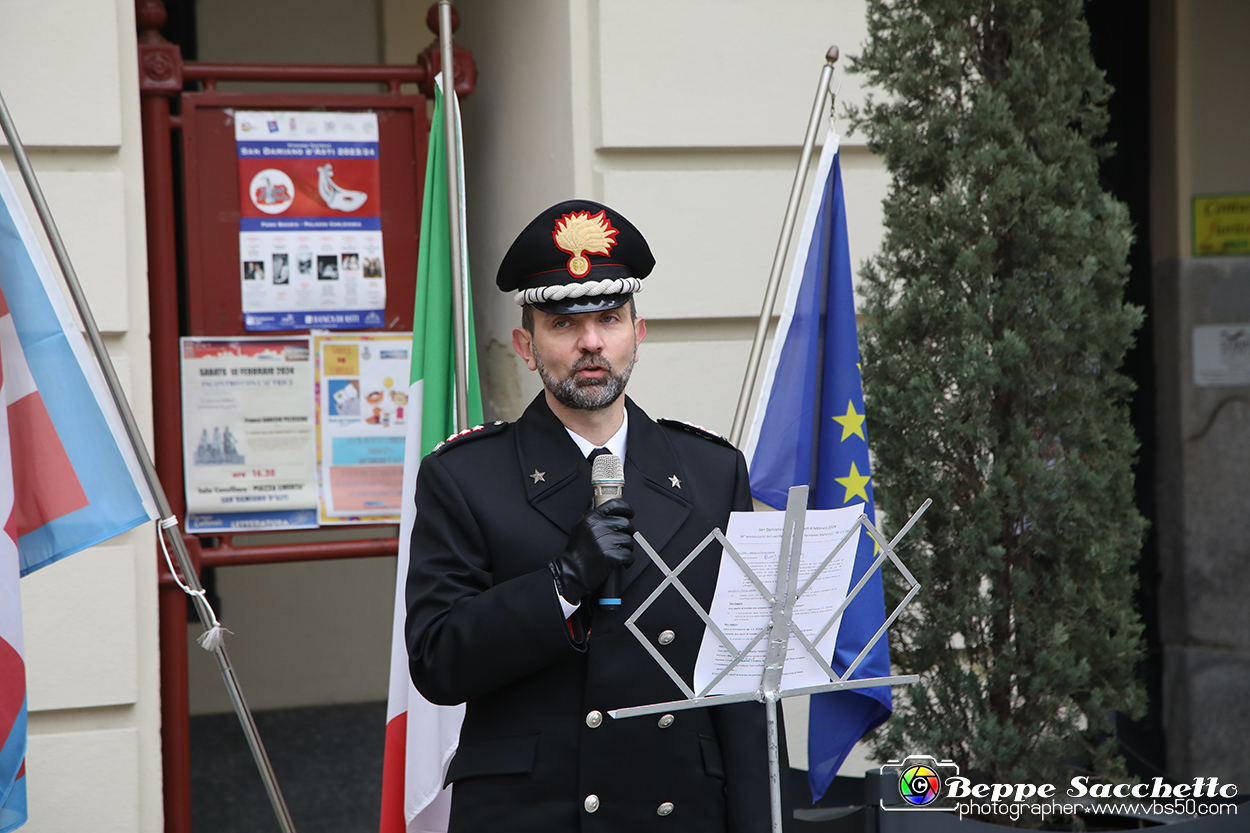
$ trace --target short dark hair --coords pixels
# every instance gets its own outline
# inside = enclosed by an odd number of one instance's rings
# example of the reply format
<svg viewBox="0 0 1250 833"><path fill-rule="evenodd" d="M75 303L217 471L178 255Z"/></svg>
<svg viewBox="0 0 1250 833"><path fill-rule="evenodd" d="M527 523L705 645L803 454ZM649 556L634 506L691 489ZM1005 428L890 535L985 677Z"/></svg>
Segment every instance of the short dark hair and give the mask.
<svg viewBox="0 0 1250 833"><path fill-rule="evenodd" d="M532 337L534 331L534 323L533 306L529 304L522 305L521 316L521 327L531 334ZM632 321L637 320L637 312L635 299L631 293L628 305Z"/></svg>

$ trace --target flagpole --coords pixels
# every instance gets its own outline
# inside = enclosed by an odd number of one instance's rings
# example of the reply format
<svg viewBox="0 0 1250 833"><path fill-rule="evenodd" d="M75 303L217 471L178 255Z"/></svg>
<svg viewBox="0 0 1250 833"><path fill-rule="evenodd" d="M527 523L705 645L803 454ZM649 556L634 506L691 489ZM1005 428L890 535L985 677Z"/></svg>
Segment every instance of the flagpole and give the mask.
<svg viewBox="0 0 1250 833"><path fill-rule="evenodd" d="M0 93L0 126L11 149L81 320L88 340L104 376L147 484L159 510L158 535L170 541L182 575L182 584L192 598L206 633L220 632L221 626L207 602L164 490L148 453L147 448L111 361L64 244L2 95ZM283 833L295 833L295 829L255 723L245 700L222 640L218 637L210 649L214 653L231 699Z"/></svg>
<svg viewBox="0 0 1250 833"><path fill-rule="evenodd" d="M763 348L781 280L782 273L790 243L808 169L835 62L839 56L838 46L834 45L826 52L826 63L822 70L789 200L784 218L780 237L774 258L740 396L737 405L729 439L736 446L741 444L749 403L761 362Z"/></svg>
<svg viewBox="0 0 1250 833"><path fill-rule="evenodd" d="M452 308L454 323L455 396L455 430L459 432L469 427L467 385L468 349L465 316L466 305L462 256L461 204L462 200L459 187L458 144L456 136L457 123L454 104L454 65L452 37L451 0L439 0L439 30L443 97L442 102L445 139L449 208L448 212L452 275Z"/></svg>
<svg viewBox="0 0 1250 833"><path fill-rule="evenodd" d="M825 346L828 332L829 274L829 258L822 258L817 313L817 347L815 357L815 386L814 390L809 487L809 494L813 503L816 499L818 486L820 437L823 427L823 392L825 357ZM834 205L826 204L824 208L824 225L820 230L821 240L833 240L831 229L834 222ZM815 187L822 187L822 183L817 183Z"/></svg>

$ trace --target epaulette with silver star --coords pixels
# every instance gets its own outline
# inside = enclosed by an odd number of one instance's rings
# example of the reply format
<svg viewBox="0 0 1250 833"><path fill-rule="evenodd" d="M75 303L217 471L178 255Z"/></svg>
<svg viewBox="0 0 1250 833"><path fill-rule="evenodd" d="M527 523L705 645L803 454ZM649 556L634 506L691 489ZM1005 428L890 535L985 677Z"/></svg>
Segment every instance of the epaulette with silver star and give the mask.
<svg viewBox="0 0 1250 833"><path fill-rule="evenodd" d="M715 432L695 424L679 420L660 418L657 422L662 425L673 428L713 441L730 448L735 448L728 440Z"/></svg>
<svg viewBox="0 0 1250 833"><path fill-rule="evenodd" d="M445 440L437 444L430 454L437 454L444 451L453 444L460 444L470 439L492 435L502 429L507 424L502 421L496 421L489 425L478 425L452 435Z"/></svg>

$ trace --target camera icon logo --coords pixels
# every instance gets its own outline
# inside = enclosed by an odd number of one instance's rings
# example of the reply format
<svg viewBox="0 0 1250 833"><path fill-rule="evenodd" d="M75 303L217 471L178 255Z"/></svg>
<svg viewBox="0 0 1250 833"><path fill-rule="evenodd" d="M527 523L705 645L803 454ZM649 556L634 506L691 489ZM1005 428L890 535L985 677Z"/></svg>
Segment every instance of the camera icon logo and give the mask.
<svg viewBox="0 0 1250 833"><path fill-rule="evenodd" d="M899 782L899 792L904 801L913 805L924 806L933 802L940 793L942 782L940 777L933 769L923 765L912 765L901 774Z"/></svg>
<svg viewBox="0 0 1250 833"><path fill-rule="evenodd" d="M953 761L937 759L930 755L911 755L900 761L890 761L880 767L880 774L887 782L881 786L889 792L883 793L880 803L884 810L905 811L911 810L952 811L955 807L951 800L942 798L943 788L950 778L959 775L959 767ZM894 786L886 786L896 778L897 797L890 798L895 792Z"/></svg>

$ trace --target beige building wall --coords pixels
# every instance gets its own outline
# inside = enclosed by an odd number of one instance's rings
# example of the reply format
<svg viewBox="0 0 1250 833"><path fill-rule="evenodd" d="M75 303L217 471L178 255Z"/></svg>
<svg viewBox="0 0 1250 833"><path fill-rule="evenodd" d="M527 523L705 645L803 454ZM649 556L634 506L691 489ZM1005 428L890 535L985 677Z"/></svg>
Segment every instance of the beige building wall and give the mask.
<svg viewBox="0 0 1250 833"><path fill-rule="evenodd" d="M21 581L30 713L27 770L30 833L50 831L160 831L162 826L155 546L152 524L42 569ZM49 0L37 3L3 0L0 4L0 87L33 162L140 425L150 438L152 392L149 369L143 184L133 0ZM0 155L18 193L26 194L7 145ZM26 199L33 226L40 226Z"/></svg>
<svg viewBox="0 0 1250 833"><path fill-rule="evenodd" d="M478 90L464 102L471 257L488 418L515 419L539 387L512 352L509 334L519 315L513 302L493 288L494 271L515 234L542 208L570 196L604 200L644 230L658 261L637 300L648 322L648 342L631 383L631 395L653 415L683 418L728 434L820 68L828 45L839 42L844 56L835 73L842 102L862 102L861 77L846 75L847 59L867 36L862 2L785 2L771 6L768 15L749 2L691 2L560 0L522 4L483 0L458 3L462 19L459 41L474 50L480 72ZM843 167L850 204L852 261L856 267L877 248L886 174L857 137L843 137Z"/></svg>
<svg viewBox="0 0 1250 833"><path fill-rule="evenodd" d="M1250 50L1245 47L1244 36L1250 23L1250 6L1240 0L1151 0L1152 169L1152 252L1155 260L1190 259L1193 251L1192 198L1197 195L1250 193L1250 161L1245 138L1250 129L1250 98L1243 94L1250 75Z"/></svg>
<svg viewBox="0 0 1250 833"><path fill-rule="evenodd" d="M1195 383L1194 329L1208 324L1250 328L1250 256L1193 256L1193 197L1250 193L1250 155L1245 151L1250 122L1250 52L1243 41L1250 30L1250 5L1240 0L1154 0L1151 4L1152 170L1152 229L1155 358L1157 365L1158 473L1156 487L1161 580L1160 623L1164 662L1163 711L1169 774L1181 779L1212 775L1244 786L1250 782L1250 767L1241 748L1250 727L1244 692L1250 688L1250 583L1244 567L1250 532L1250 499L1244 485L1250 474L1250 385L1207 386Z"/></svg>

